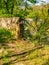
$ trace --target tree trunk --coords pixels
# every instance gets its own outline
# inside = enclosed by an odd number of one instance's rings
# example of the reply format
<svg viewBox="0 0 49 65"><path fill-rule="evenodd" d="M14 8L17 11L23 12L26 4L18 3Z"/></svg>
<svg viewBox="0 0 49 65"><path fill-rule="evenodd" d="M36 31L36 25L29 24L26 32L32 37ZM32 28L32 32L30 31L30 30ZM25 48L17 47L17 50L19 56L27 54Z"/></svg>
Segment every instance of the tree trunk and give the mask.
<svg viewBox="0 0 49 65"><path fill-rule="evenodd" d="M12 3L11 12L11 16L13 14L14 6L14 0Z"/></svg>
<svg viewBox="0 0 49 65"><path fill-rule="evenodd" d="M9 12L8 2L4 1L4 2L6 6L6 10L8 14Z"/></svg>
<svg viewBox="0 0 49 65"><path fill-rule="evenodd" d="M22 17L21 19L20 17L18 22L19 26L19 31L18 38L20 38L20 39L24 37L24 25Z"/></svg>

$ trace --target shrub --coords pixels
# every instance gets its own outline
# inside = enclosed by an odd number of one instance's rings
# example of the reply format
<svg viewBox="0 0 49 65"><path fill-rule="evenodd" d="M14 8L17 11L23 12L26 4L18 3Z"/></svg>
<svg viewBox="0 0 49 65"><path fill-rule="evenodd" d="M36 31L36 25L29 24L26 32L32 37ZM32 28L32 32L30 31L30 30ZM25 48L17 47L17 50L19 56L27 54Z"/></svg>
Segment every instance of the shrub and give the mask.
<svg viewBox="0 0 49 65"><path fill-rule="evenodd" d="M0 43L12 41L13 39L13 37L10 31L4 28L0 28Z"/></svg>

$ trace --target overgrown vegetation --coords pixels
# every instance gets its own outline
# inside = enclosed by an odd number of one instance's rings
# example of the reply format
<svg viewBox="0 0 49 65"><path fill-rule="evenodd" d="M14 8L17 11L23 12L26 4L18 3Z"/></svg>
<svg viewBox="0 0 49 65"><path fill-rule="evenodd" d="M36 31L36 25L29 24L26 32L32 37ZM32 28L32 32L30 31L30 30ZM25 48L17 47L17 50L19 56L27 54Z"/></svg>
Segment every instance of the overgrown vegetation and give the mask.
<svg viewBox="0 0 49 65"><path fill-rule="evenodd" d="M13 41L14 36L13 36L11 31L6 29L7 28L0 28L0 43L11 42Z"/></svg>
<svg viewBox="0 0 49 65"><path fill-rule="evenodd" d="M24 0L26 1L22 0L0 0L0 17L3 18L1 17L5 18L3 17L7 18L6 17L12 18L10 17L19 17L19 19L17 23L18 24L20 29L19 28L18 39L16 39L16 36L14 32L18 33L17 32L16 30L14 31L13 31L10 29L8 29L0 27L0 64L3 65L49 65L49 61L48 63L49 59L49 4L44 4L43 6L43 4L39 6L33 5L38 1L34 0ZM34 4L32 5L34 6L30 6L28 3L28 1ZM12 20L11 21L12 23Z"/></svg>

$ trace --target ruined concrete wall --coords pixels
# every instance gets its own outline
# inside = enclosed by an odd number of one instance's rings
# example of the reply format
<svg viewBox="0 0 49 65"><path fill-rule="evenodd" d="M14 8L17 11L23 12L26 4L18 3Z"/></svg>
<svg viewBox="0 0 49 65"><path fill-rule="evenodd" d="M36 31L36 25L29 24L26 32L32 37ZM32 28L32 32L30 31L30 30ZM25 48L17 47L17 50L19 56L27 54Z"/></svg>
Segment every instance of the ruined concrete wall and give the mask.
<svg viewBox="0 0 49 65"><path fill-rule="evenodd" d="M19 24L17 24L17 23L19 19L19 17L14 17L12 18L0 18L0 28L4 28L8 29L12 31L12 34L16 35L15 36L15 38L18 37L19 28Z"/></svg>

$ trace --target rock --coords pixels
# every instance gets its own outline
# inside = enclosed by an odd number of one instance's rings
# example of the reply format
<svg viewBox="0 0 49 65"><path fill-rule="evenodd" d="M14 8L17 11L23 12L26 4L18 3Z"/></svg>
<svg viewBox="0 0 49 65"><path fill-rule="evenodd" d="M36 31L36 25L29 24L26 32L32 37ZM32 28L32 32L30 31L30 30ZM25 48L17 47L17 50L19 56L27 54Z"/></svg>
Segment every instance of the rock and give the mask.
<svg viewBox="0 0 49 65"><path fill-rule="evenodd" d="M17 23L19 19L19 17L14 17L12 18L0 18L0 28L4 28L11 31L13 36L14 36L14 39L18 39L17 38L19 34L18 35L19 29L19 25Z"/></svg>
<svg viewBox="0 0 49 65"><path fill-rule="evenodd" d="M0 50L0 52L1 54L4 50L2 47Z"/></svg>

